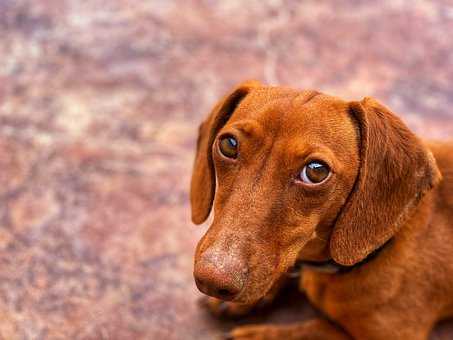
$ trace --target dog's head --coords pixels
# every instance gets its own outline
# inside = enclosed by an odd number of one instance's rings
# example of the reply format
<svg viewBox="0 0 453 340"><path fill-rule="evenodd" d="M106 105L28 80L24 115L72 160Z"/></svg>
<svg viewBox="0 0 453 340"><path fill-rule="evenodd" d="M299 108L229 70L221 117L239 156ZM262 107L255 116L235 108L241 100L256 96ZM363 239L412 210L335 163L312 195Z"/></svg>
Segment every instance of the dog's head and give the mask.
<svg viewBox="0 0 453 340"><path fill-rule="evenodd" d="M313 91L300 91L279 87L265 87L256 82L247 82L239 86L216 105L210 115L200 126L197 150L191 186L192 219L197 224L205 222L213 206L214 216L212 224L196 249L194 274L199 289L209 295L242 303L252 303L260 299L293 264L302 251L308 254L314 259L332 259L340 264L350 266L360 261L391 238L424 193L435 185L440 177L432 155L401 121L386 108L370 97L358 102L348 102Z"/></svg>

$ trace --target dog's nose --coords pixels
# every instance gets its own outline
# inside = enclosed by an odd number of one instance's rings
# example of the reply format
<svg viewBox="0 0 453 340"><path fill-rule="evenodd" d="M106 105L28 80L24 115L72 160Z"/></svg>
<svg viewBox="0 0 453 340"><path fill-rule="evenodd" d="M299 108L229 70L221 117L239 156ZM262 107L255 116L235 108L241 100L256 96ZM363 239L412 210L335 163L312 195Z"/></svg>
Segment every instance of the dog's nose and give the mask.
<svg viewBox="0 0 453 340"><path fill-rule="evenodd" d="M210 259L203 259L196 263L194 273L195 281L197 286L200 291L210 296L218 298L226 301L233 300L241 291L244 285L246 272L241 265L231 263L227 264L225 260L220 263L216 263Z"/></svg>

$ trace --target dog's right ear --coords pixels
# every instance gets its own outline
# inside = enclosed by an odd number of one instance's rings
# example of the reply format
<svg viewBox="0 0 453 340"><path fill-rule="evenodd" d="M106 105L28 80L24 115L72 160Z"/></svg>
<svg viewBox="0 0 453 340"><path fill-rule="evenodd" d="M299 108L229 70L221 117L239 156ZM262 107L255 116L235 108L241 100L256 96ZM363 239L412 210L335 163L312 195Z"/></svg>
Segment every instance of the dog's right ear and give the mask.
<svg viewBox="0 0 453 340"><path fill-rule="evenodd" d="M197 143L197 148L191 182L191 187L190 198L192 213L192 221L196 224L201 224L207 219L210 213L214 198L216 183L215 174L211 151L212 146L216 136L219 131L227 122L243 98L254 88L261 86L259 82L255 81L247 81L237 86L231 93L227 95L216 104L207 119L200 125Z"/></svg>
<svg viewBox="0 0 453 340"><path fill-rule="evenodd" d="M371 253L380 247L392 237L406 221L424 194L433 188L441 180L441 175L432 154L428 149L408 128L398 117L387 108L372 98L366 98L360 102L351 102L350 107L352 116L358 124L360 139L359 155L361 164L355 185L337 220L330 239L330 249L333 260L342 265L351 266L363 260Z"/></svg>

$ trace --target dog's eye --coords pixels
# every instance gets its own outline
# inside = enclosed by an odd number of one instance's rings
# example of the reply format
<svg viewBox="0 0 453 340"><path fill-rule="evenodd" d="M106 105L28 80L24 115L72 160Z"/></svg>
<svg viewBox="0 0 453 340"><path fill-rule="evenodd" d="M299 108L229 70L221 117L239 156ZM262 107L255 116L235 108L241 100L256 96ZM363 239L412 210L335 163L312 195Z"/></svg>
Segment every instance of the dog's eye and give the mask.
<svg viewBox="0 0 453 340"><path fill-rule="evenodd" d="M220 151L225 157L234 159L237 158L238 152L238 142L234 137L230 136L225 136L220 139L219 146Z"/></svg>
<svg viewBox="0 0 453 340"><path fill-rule="evenodd" d="M305 165L299 176L301 181L308 184L318 184L322 182L327 179L330 173L330 168L325 164L320 161L313 161Z"/></svg>

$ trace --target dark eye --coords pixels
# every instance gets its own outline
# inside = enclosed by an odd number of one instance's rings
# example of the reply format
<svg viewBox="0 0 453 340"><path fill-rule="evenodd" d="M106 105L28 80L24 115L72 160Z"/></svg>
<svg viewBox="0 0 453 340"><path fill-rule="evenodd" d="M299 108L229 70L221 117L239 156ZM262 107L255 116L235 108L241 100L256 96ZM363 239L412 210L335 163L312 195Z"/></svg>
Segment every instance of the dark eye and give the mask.
<svg viewBox="0 0 453 340"><path fill-rule="evenodd" d="M220 151L225 157L234 159L237 158L238 152L238 142L234 137L230 136L225 136L220 139L219 146Z"/></svg>
<svg viewBox="0 0 453 340"><path fill-rule="evenodd" d="M330 167L325 164L319 161L313 161L305 165L299 176L301 181L308 184L318 184L322 182L327 179L330 173Z"/></svg>

